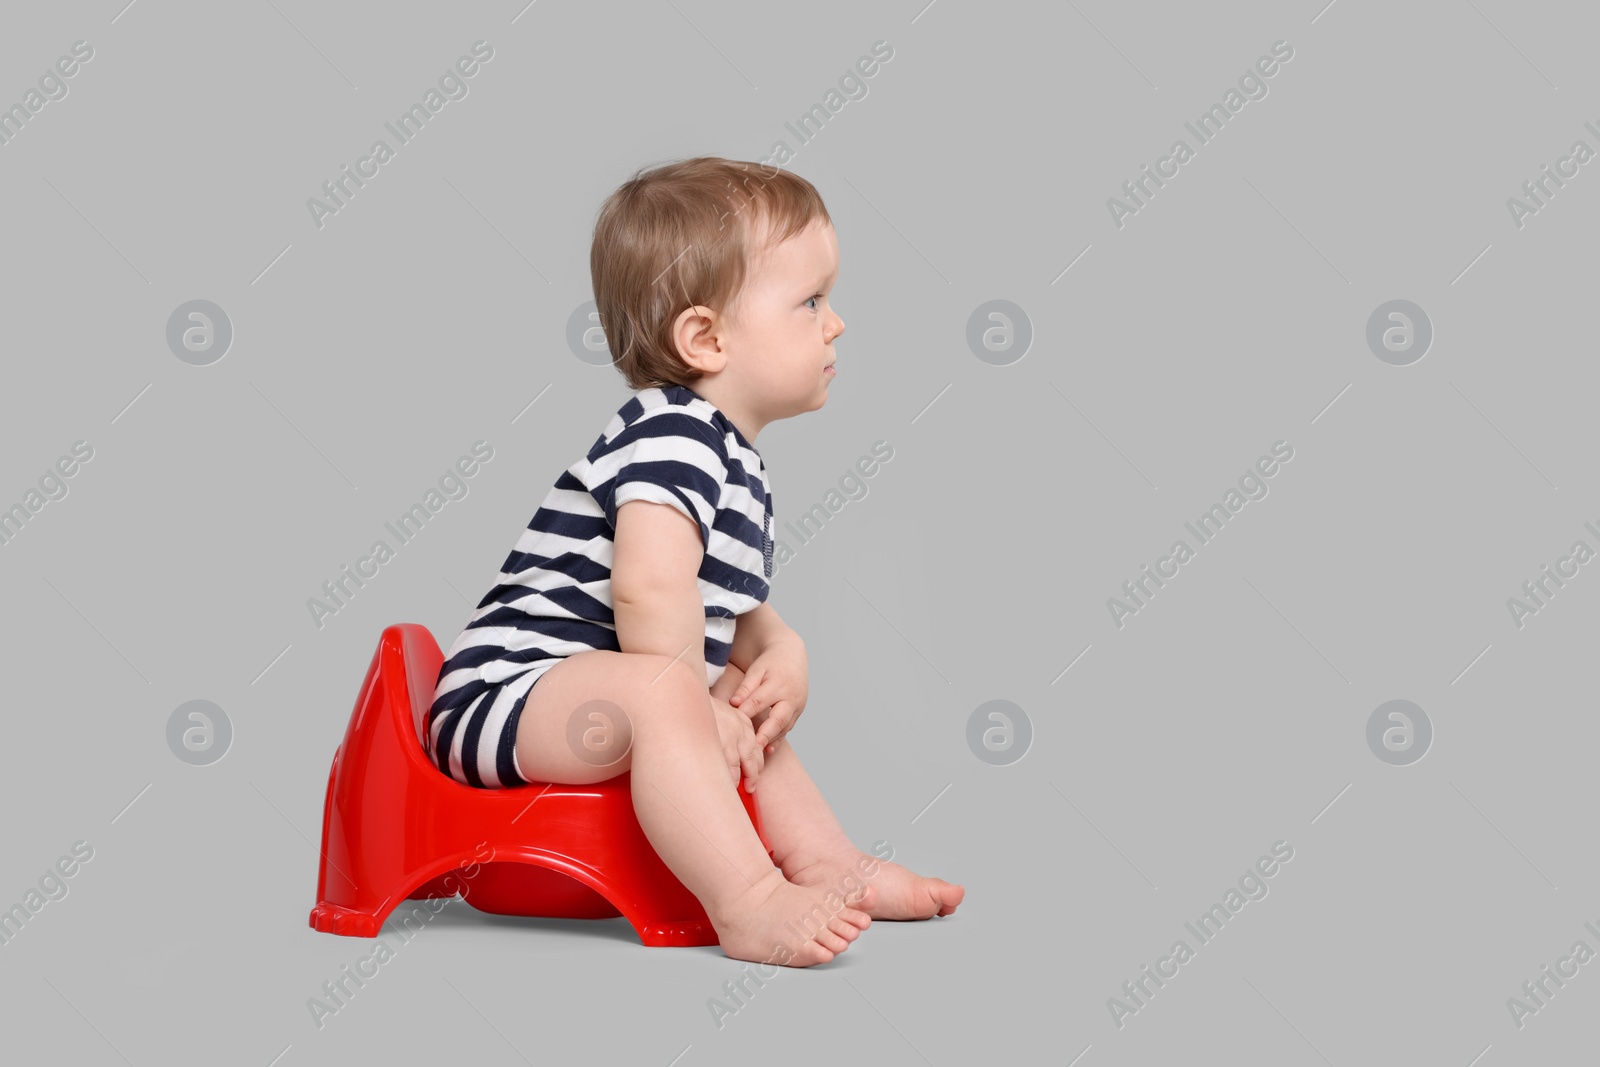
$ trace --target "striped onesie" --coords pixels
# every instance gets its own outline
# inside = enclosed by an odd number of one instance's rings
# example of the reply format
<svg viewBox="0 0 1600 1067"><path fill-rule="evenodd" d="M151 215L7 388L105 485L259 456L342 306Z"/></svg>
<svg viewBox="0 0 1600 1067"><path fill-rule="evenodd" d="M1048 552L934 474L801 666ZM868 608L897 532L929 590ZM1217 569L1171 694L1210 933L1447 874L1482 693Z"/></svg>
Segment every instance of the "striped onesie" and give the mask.
<svg viewBox="0 0 1600 1067"><path fill-rule="evenodd" d="M686 386L641 389L618 410L588 453L561 474L516 542L495 580L444 657L426 722L424 752L440 770L466 785L486 789L530 784L513 751L519 718L530 690L543 673L567 656L594 649L620 651L610 589L617 507L630 500L646 500L674 507L699 525L705 552L696 578L706 617L704 652L709 684L714 685L727 668L737 617L766 601L773 564L772 495L762 457L718 408Z"/></svg>

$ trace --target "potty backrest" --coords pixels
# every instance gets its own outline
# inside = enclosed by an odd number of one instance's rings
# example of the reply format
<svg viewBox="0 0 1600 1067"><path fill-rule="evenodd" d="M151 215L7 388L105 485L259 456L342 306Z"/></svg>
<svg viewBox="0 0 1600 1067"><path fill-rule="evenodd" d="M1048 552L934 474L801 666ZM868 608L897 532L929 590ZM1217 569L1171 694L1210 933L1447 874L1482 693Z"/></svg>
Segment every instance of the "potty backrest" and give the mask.
<svg viewBox="0 0 1600 1067"><path fill-rule="evenodd" d="M403 692L396 692L391 698L408 710L419 746L425 748L425 718L431 705L443 659L442 651L430 631L420 624L402 623L390 627L384 636L397 638L402 669L393 680L396 689L403 687Z"/></svg>

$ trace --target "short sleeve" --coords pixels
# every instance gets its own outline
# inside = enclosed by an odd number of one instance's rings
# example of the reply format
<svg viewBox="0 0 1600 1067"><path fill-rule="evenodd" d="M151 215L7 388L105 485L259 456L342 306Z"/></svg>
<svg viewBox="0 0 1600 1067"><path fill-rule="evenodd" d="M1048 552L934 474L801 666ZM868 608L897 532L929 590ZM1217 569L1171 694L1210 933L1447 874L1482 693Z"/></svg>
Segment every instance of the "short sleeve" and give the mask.
<svg viewBox="0 0 1600 1067"><path fill-rule="evenodd" d="M641 418L616 435L607 451L595 461L603 480L594 491L614 531L618 507L631 500L642 500L668 505L680 511L699 526L703 546L709 546L709 536L728 471L724 448L716 439L714 429L702 420L683 412L666 412Z"/></svg>

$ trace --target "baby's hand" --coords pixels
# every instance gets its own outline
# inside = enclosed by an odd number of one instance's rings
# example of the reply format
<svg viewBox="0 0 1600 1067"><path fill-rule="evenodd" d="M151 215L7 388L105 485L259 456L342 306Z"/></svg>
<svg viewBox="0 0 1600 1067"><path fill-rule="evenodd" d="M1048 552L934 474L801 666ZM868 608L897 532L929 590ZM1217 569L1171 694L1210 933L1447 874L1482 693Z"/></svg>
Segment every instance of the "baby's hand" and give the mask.
<svg viewBox="0 0 1600 1067"><path fill-rule="evenodd" d="M723 755L728 765L731 779L737 787L742 765L747 783L747 792L754 792L757 779L764 766L764 750L756 740L755 728L750 719L726 701L715 696L711 696L719 738L722 744Z"/></svg>
<svg viewBox="0 0 1600 1067"><path fill-rule="evenodd" d="M739 686L729 700L736 708L753 720L766 711L766 716L756 733L758 751L766 752L791 729L804 709L808 698L808 662L803 642L796 635L769 645L753 659Z"/></svg>

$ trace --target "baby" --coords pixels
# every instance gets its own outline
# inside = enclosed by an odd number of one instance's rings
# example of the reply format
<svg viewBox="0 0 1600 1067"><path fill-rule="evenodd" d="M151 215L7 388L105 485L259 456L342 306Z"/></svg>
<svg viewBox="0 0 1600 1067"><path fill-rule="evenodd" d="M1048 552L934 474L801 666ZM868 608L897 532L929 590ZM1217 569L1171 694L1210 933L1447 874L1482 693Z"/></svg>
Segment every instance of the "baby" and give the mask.
<svg viewBox="0 0 1600 1067"><path fill-rule="evenodd" d="M800 761L788 737L808 700L806 646L767 601L772 570L772 492L755 437L769 423L822 408L835 373L833 342L845 325L827 302L839 270L837 239L822 200L810 182L781 170L757 178L750 163L700 157L636 173L601 207L590 254L594 297L614 362L634 392L584 456L558 477L443 662L427 722L425 750L439 769L471 787L502 788L538 783L589 784L631 771L631 794L640 825L662 860L703 905L728 957L802 967L831 961L877 919L912 920L954 913L965 890L855 849ZM759 795L770 860L736 792L741 778Z"/></svg>

